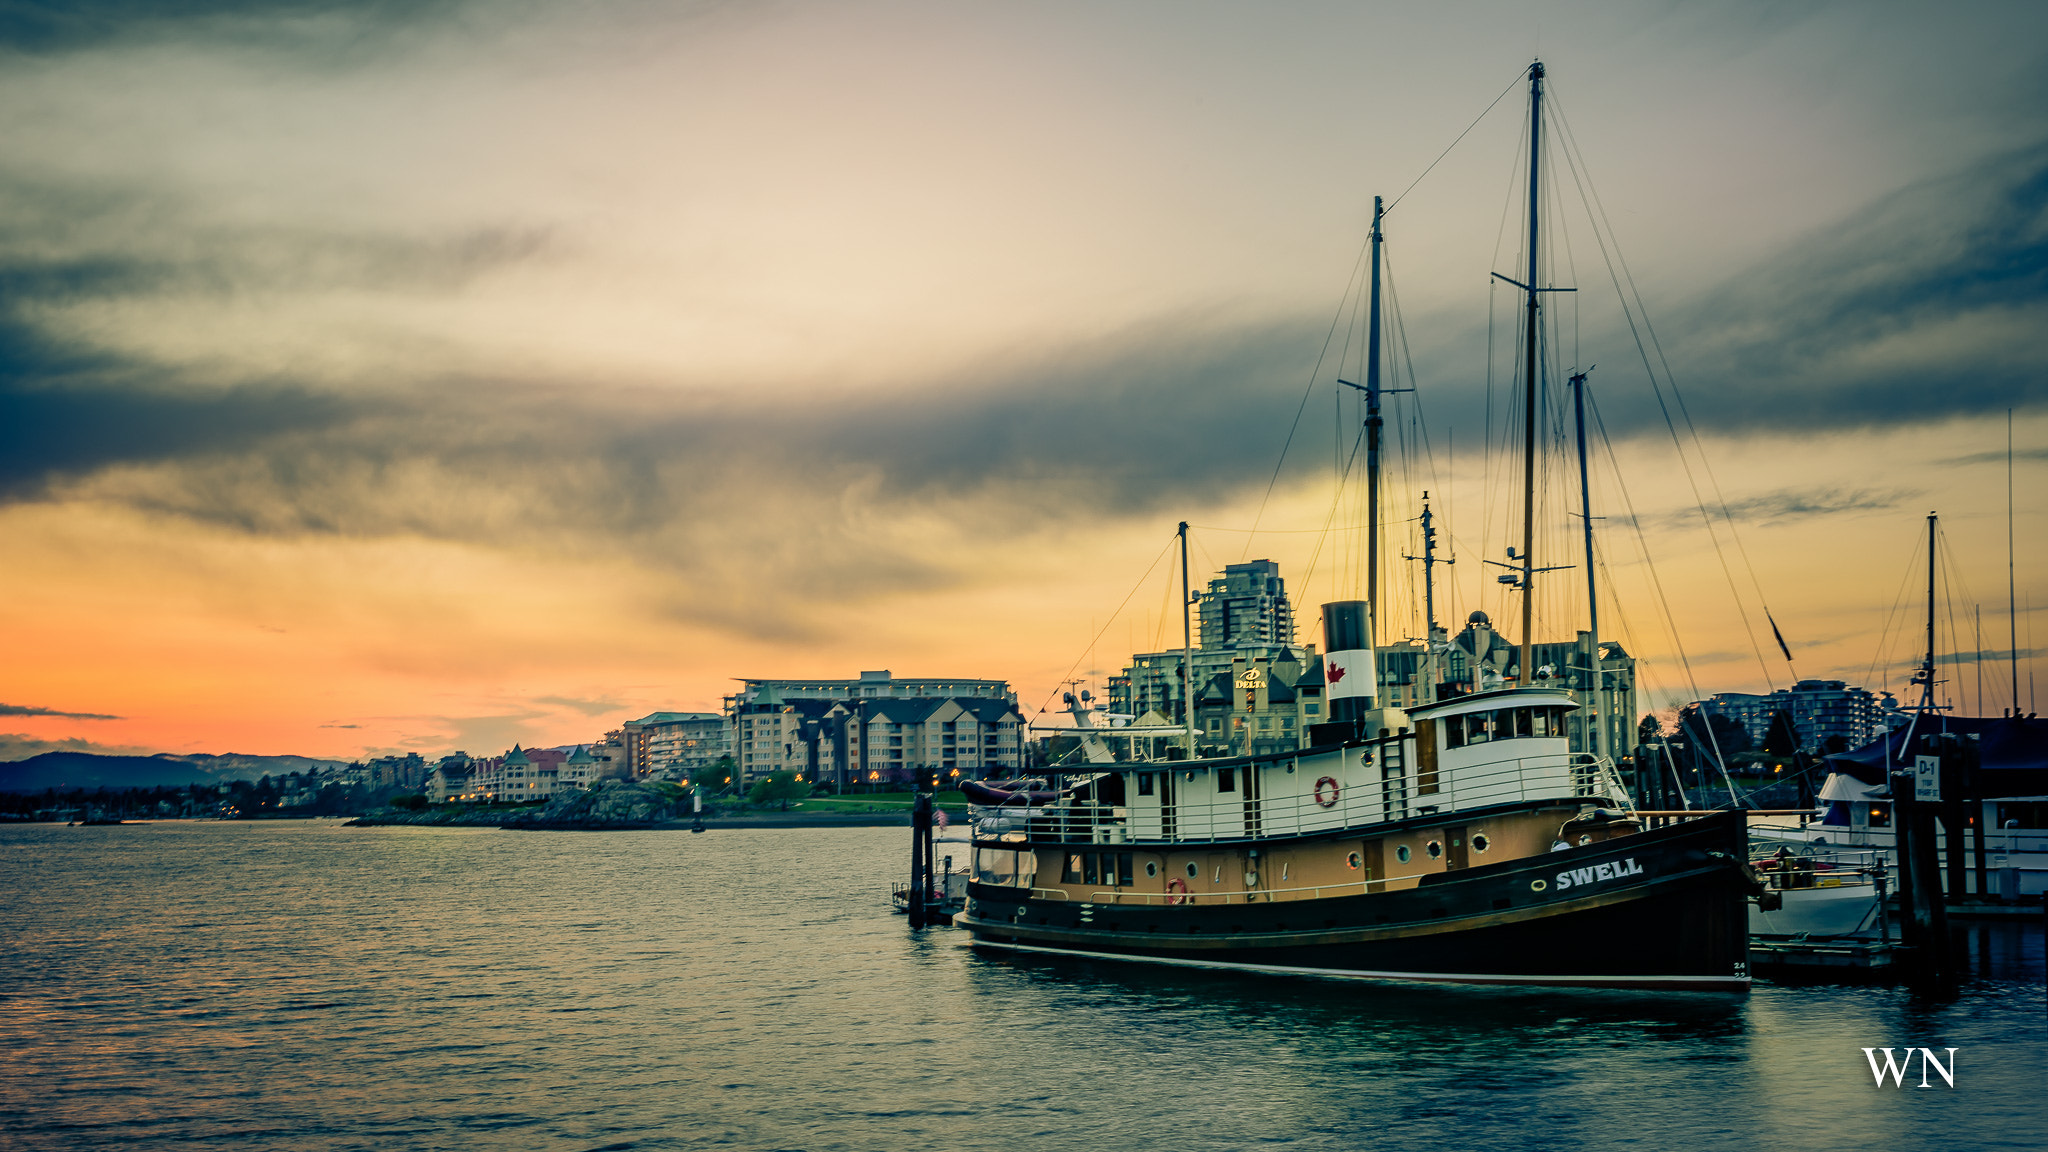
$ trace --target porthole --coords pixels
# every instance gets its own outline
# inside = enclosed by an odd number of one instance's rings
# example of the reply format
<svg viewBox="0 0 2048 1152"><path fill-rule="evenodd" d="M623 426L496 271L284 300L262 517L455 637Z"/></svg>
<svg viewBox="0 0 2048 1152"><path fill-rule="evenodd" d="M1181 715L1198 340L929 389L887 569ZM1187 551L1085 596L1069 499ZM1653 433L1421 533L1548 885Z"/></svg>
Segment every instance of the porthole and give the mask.
<svg viewBox="0 0 2048 1152"><path fill-rule="evenodd" d="M1358 852L1350 852L1347 857L1347 861L1348 867L1352 870L1359 870L1362 864L1362 858Z"/></svg>
<svg viewBox="0 0 2048 1152"><path fill-rule="evenodd" d="M1411 849L1406 845L1401 845L1396 848L1395 854L1398 862L1405 863L1411 859Z"/></svg>
<svg viewBox="0 0 2048 1152"><path fill-rule="evenodd" d="M1471 847L1476 852L1482 853L1488 850L1490 843L1488 838L1484 833L1474 834L1471 839Z"/></svg>
<svg viewBox="0 0 2048 1152"><path fill-rule="evenodd" d="M1443 854L1443 845L1438 841L1432 840L1427 843L1426 850L1429 856L1433 859L1440 859Z"/></svg>
<svg viewBox="0 0 2048 1152"><path fill-rule="evenodd" d="M1374 762L1374 752L1369 749L1362 752L1360 756L1360 762L1363 767L1371 767Z"/></svg>
<svg viewBox="0 0 2048 1152"><path fill-rule="evenodd" d="M1542 879L1536 879L1531 881L1530 886L1531 890L1541 892L1547 888L1547 882Z"/></svg>
<svg viewBox="0 0 2048 1152"><path fill-rule="evenodd" d="M1148 861L1145 867L1147 877L1156 877L1158 873L1158 864L1155 862Z"/></svg>
<svg viewBox="0 0 2048 1152"><path fill-rule="evenodd" d="M1189 878L1193 879L1199 877L1199 866L1195 863L1191 862L1186 865L1186 871Z"/></svg>

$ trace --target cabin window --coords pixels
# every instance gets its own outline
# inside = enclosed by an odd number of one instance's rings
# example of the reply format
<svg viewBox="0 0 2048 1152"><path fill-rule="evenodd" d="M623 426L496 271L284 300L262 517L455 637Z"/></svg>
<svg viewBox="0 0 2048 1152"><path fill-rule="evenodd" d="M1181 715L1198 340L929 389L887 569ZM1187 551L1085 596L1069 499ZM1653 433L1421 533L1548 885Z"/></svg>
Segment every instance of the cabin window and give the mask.
<svg viewBox="0 0 2048 1152"><path fill-rule="evenodd" d="M1427 843L1426 850L1431 859L1440 859L1443 854L1443 847L1440 841L1431 840Z"/></svg>
<svg viewBox="0 0 2048 1152"><path fill-rule="evenodd" d="M1082 883L1082 854L1068 854L1062 877L1062 883Z"/></svg>
<svg viewBox="0 0 2048 1152"><path fill-rule="evenodd" d="M1084 884L1093 885L1099 883L1101 878L1098 866L1098 856L1094 853L1082 853L1083 874L1082 879Z"/></svg>
<svg viewBox="0 0 2048 1152"><path fill-rule="evenodd" d="M978 882L986 884L1015 887L1022 881L1028 886L1029 869L1019 867L1025 858L1035 864L1035 855L1021 858L1019 853L1013 850L976 849L975 877Z"/></svg>
<svg viewBox="0 0 2048 1152"><path fill-rule="evenodd" d="M1474 851L1478 853L1486 852L1490 844L1488 837L1483 833L1472 835L1471 846Z"/></svg>
<svg viewBox="0 0 2048 1152"><path fill-rule="evenodd" d="M1158 876L1158 865L1156 861L1149 861L1146 865L1146 874L1149 878Z"/></svg>
<svg viewBox="0 0 2048 1152"><path fill-rule="evenodd" d="M1466 715L1467 739L1469 744L1477 744L1486 742L1491 738L1493 730L1493 712L1477 712Z"/></svg>
<svg viewBox="0 0 2048 1152"><path fill-rule="evenodd" d="M1888 805L1878 804L1871 807L1867 826L1874 827L1888 827L1890 823L1890 811Z"/></svg>
<svg viewBox="0 0 2048 1152"><path fill-rule="evenodd" d="M1216 772L1217 788L1218 792L1235 792L1235 778L1234 769L1228 768L1217 768Z"/></svg>
<svg viewBox="0 0 2048 1152"><path fill-rule="evenodd" d="M1465 737L1465 726L1463 717L1450 717L1443 725L1446 737L1446 747L1451 748L1463 747L1466 742Z"/></svg>
<svg viewBox="0 0 2048 1152"><path fill-rule="evenodd" d="M1512 709L1513 727L1513 735L1517 737L1527 737L1537 734L1532 731L1532 722L1534 709L1524 708Z"/></svg>
<svg viewBox="0 0 2048 1152"><path fill-rule="evenodd" d="M1395 854L1397 861L1404 864L1410 861L1412 855L1410 847L1404 844L1396 847Z"/></svg>
<svg viewBox="0 0 2048 1152"><path fill-rule="evenodd" d="M1552 721L1552 709L1532 709L1531 714L1531 735L1538 737L1546 737L1552 735L1551 725Z"/></svg>
<svg viewBox="0 0 2048 1152"><path fill-rule="evenodd" d="M1134 884L1134 858L1132 853L1118 853L1116 857L1116 871L1115 884L1127 887ZM1105 854L1105 863L1108 858Z"/></svg>
<svg viewBox="0 0 2048 1152"><path fill-rule="evenodd" d="M1138 784L1137 793L1141 796L1149 796L1154 795L1154 778L1152 773L1138 773L1137 778Z"/></svg>

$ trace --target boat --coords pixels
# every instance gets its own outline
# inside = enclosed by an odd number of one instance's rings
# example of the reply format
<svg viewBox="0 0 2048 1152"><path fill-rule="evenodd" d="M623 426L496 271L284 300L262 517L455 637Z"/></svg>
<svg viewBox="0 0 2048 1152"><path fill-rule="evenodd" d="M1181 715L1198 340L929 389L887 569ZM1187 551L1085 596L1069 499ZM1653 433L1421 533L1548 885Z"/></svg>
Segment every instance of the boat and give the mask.
<svg viewBox="0 0 2048 1152"><path fill-rule="evenodd" d="M1639 815L1608 757L1571 750L1566 721L1583 706L1532 666L1531 647L1534 561L1537 328L1542 302L1537 246L1544 67L1531 65L1529 263L1527 292L1523 546L1508 552L1524 608L1520 662L1467 695L1396 709L1381 699L1372 614L1378 595L1378 294L1382 209L1374 204L1372 339L1366 392L1371 514L1367 598L1323 604L1321 679L1328 720L1310 726L1306 748L1252 755L1198 758L1192 717L1167 725L1107 727L1070 691L1071 733L1089 763L1048 788L987 789L969 806L974 859L964 912L954 918L978 950L1315 977L1459 984L1739 993L1749 990L1747 902L1763 890L1749 861L1742 812ZM1122 735L1184 738L1165 760L1116 760L1107 740ZM1182 709L1191 698L1191 643L1183 610ZM1183 603L1188 602L1186 524L1180 526Z"/></svg>

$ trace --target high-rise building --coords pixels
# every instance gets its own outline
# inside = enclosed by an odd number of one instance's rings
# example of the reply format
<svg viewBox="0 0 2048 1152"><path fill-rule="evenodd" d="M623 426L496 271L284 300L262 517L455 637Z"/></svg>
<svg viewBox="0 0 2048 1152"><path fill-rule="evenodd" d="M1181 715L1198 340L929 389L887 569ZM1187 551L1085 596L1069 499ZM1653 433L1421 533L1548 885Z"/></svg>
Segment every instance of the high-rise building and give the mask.
<svg viewBox="0 0 2048 1152"><path fill-rule="evenodd" d="M1228 565L1220 576L1211 580L1199 601L1199 642L1202 649L1210 651L1252 645L1287 646L1294 644L1295 620L1277 562L1263 559Z"/></svg>
<svg viewBox="0 0 2048 1152"><path fill-rule="evenodd" d="M1791 719L1800 749L1811 752L1827 751L1832 739L1840 748L1858 748L1876 739L1885 729L1886 703L1865 688L1850 686L1839 680L1801 680L1788 689L1779 689L1768 694L1717 693L1706 702L1711 711L1741 722L1755 746L1761 747L1768 733L1773 714L1782 711Z"/></svg>

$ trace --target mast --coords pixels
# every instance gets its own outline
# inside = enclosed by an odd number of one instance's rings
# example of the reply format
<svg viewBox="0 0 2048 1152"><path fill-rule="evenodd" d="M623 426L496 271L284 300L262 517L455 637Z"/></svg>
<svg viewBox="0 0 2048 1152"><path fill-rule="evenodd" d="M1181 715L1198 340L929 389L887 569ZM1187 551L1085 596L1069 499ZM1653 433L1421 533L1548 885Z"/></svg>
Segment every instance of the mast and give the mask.
<svg viewBox="0 0 2048 1152"><path fill-rule="evenodd" d="M1188 564L1188 522L1180 522L1178 527L1183 583L1182 609L1184 637L1183 660L1181 668L1183 687L1182 709L1185 732L1184 738L1187 760L1195 759L1195 733L1191 687L1192 679L1191 655L1192 649L1189 609L1192 602Z"/></svg>
<svg viewBox="0 0 2048 1152"><path fill-rule="evenodd" d="M1569 376L1573 392L1584 539L1584 552L1588 592L1589 662L1593 709L1593 723L1587 726L1588 751L1597 758L1601 751L1601 734L1605 722L1604 676L1598 639L1597 584L1594 560L1584 407L1584 393L1588 373L1578 372Z"/></svg>
<svg viewBox="0 0 2048 1152"><path fill-rule="evenodd" d="M1434 609L1433 567L1438 564L1455 564L1455 558L1440 559L1435 556L1437 533L1433 525L1434 516L1429 504L1429 494L1426 489L1422 494L1423 506L1420 518L1423 547L1421 556L1404 555L1404 559L1421 562L1424 568L1426 633L1422 667L1426 670L1423 688L1427 698L1420 702L1436 703L1436 686L1438 682L1436 663L1439 655L1439 626Z"/></svg>
<svg viewBox="0 0 2048 1152"><path fill-rule="evenodd" d="M1376 652L1378 644L1377 626L1380 604L1378 592L1380 531L1379 527L1382 418L1380 408L1381 334L1381 257L1383 208L1381 197L1375 195L1373 224L1370 236L1371 252L1371 274L1366 378L1368 461L1368 568L1367 576L1368 642Z"/></svg>
<svg viewBox="0 0 2048 1152"><path fill-rule="evenodd" d="M1423 553L1420 557L1404 555L1404 559L1422 562L1425 573L1425 616L1427 635L1432 642L1439 628L1434 609L1433 568L1436 564L1454 564L1456 559L1438 559L1435 555L1437 533L1433 526L1434 516L1429 504L1429 494L1426 490L1422 493L1423 507L1420 518Z"/></svg>
<svg viewBox="0 0 2048 1152"><path fill-rule="evenodd" d="M1934 710L1936 602L1936 552L1937 514L1931 510L1928 516L1928 567L1927 586L1926 651L1920 671L1924 684L1921 711L1925 713Z"/></svg>
<svg viewBox="0 0 2048 1152"><path fill-rule="evenodd" d="M1521 564L1522 615L1518 686L1527 686L1533 682L1533 620L1534 598L1532 582L1535 570L1533 552L1538 387L1537 367L1540 178L1541 110L1543 67L1539 60L1530 66L1530 133L1528 259L1526 289L1524 507Z"/></svg>
<svg viewBox="0 0 2048 1152"><path fill-rule="evenodd" d="M2016 620L2016 590L2014 570L2012 409L2008 408L2008 591L2009 647L2011 673L2012 715L2018 717L2021 713L2019 706L2018 650Z"/></svg>

